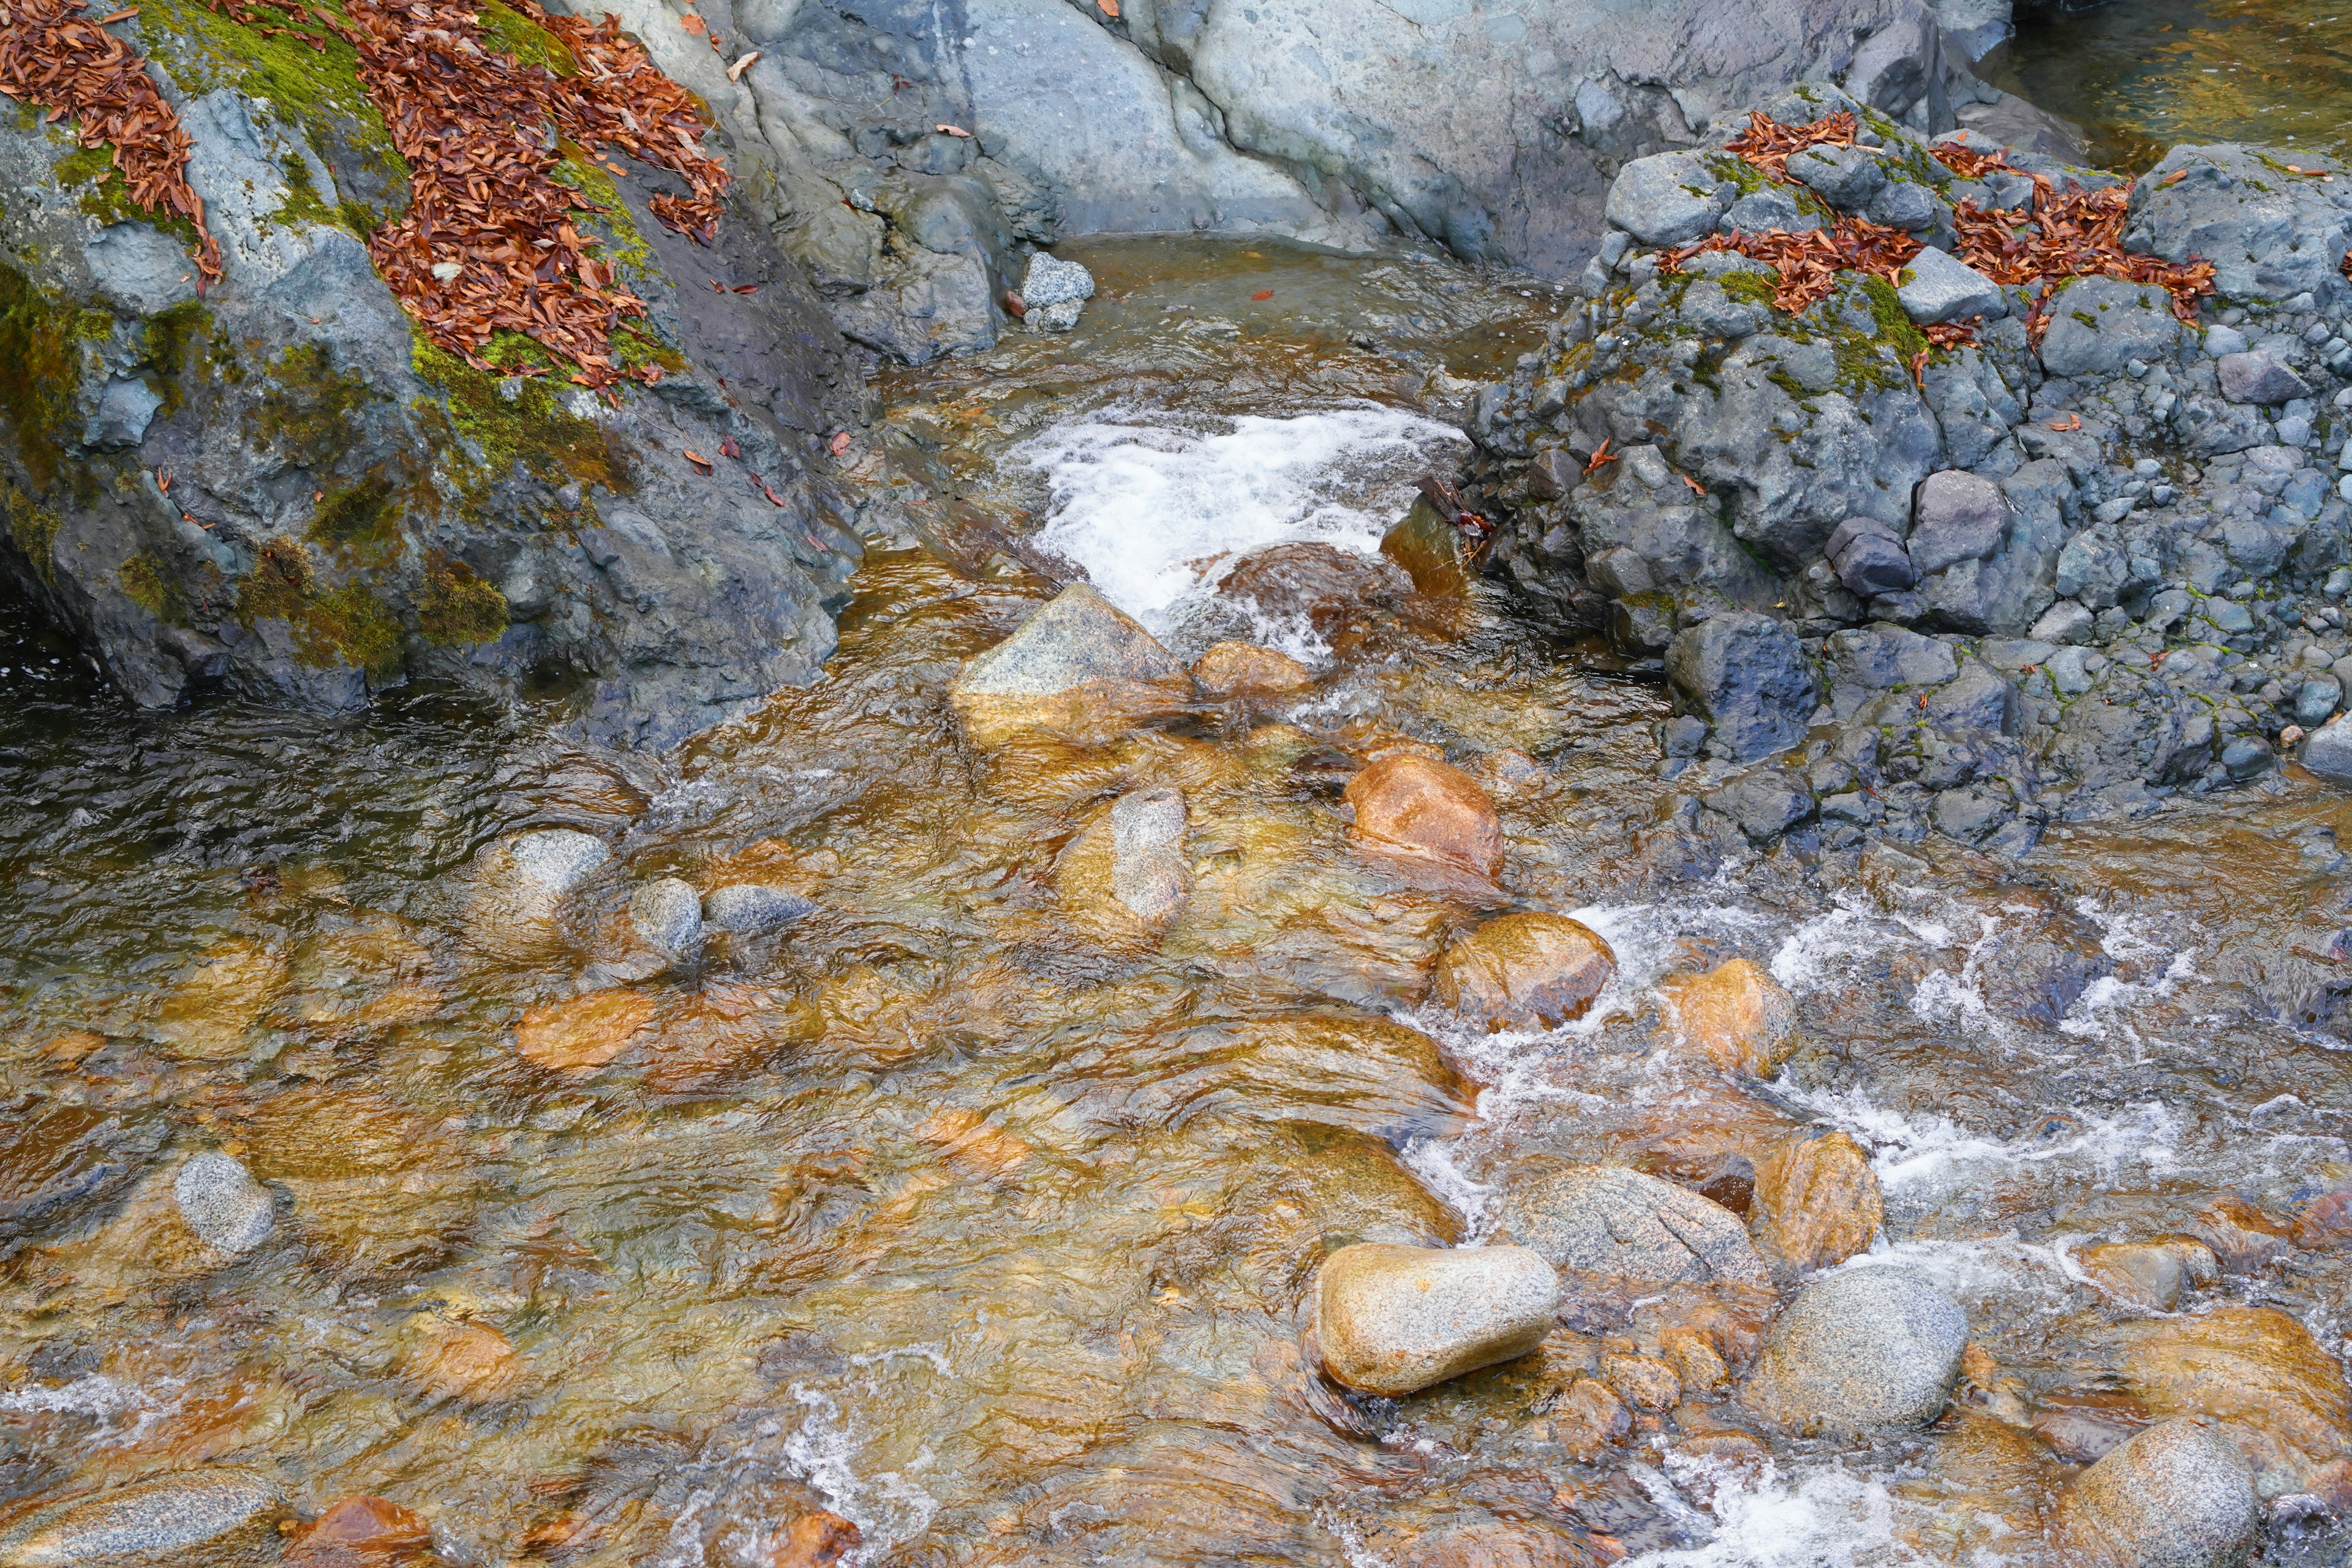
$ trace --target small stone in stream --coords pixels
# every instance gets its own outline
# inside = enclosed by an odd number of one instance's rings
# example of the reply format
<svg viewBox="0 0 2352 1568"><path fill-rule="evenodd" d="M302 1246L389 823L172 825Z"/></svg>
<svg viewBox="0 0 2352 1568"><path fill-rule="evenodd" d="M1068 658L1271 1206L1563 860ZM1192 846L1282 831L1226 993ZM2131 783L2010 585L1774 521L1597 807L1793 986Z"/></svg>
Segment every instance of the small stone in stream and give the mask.
<svg viewBox="0 0 2352 1568"><path fill-rule="evenodd" d="M1215 643L1203 652L1193 667L1194 679L1205 695L1219 698L1244 695L1287 695L1311 688L1315 677L1304 665L1277 650L1244 641L1228 640Z"/></svg>
<svg viewBox="0 0 2352 1568"><path fill-rule="evenodd" d="M701 901L701 919L707 926L740 934L757 934L779 929L812 913L817 906L811 899L787 889L755 883L738 883L712 889Z"/></svg>
<svg viewBox="0 0 2352 1568"><path fill-rule="evenodd" d="M656 1009L652 999L631 990L613 990L589 994L526 1010L518 1026L517 1047L520 1055L543 1068L583 1078L624 1053L637 1035L652 1024Z"/></svg>
<svg viewBox="0 0 2352 1568"><path fill-rule="evenodd" d="M1454 1249L1366 1243L1341 1247L1324 1260L1314 1285L1316 1340L1326 1373L1347 1387L1392 1397L1532 1352L1551 1327L1560 1291L1555 1271L1541 1257L1523 1247L1503 1246Z"/></svg>
<svg viewBox="0 0 2352 1568"><path fill-rule="evenodd" d="M2341 785L2352 785L2352 715L2343 715L2333 720L2304 737L2297 759L2303 767L2326 782Z"/></svg>
<svg viewBox="0 0 2352 1568"><path fill-rule="evenodd" d="M1616 973L1614 954L1599 935L1571 918L1546 913L1510 914L1487 921L1450 946L1440 959L1433 980L1433 996L1439 1005L1490 1029L1549 1029L1582 1016Z"/></svg>
<svg viewBox="0 0 2352 1568"><path fill-rule="evenodd" d="M381 1497L359 1496L341 1500L293 1536L279 1568L390 1568L425 1556L432 1546L432 1532L426 1521L413 1510Z"/></svg>
<svg viewBox="0 0 2352 1568"><path fill-rule="evenodd" d="M1884 1205L1880 1186L1865 1152L1848 1134L1815 1129L1795 1133L1776 1145L1755 1163L1748 1229L1761 1255L1776 1268L1801 1277L1836 1265L1869 1248L1883 1225Z"/></svg>
<svg viewBox="0 0 2352 1568"><path fill-rule="evenodd" d="M1586 1465L1596 1462L1608 1448L1623 1441L1633 1427L1630 1414L1614 1392L1597 1378L1579 1378L1551 1408L1549 1428L1552 1440L1566 1449L1573 1461Z"/></svg>
<svg viewBox="0 0 2352 1568"><path fill-rule="evenodd" d="M1030 257L1020 291L1025 312L1021 319L1025 330L1034 332L1071 331L1076 324L1084 303L1094 296L1097 285L1090 272L1083 266L1040 250Z"/></svg>
<svg viewBox="0 0 2352 1568"><path fill-rule="evenodd" d="M1670 1410L1681 1403L1684 1393L1680 1378L1674 1368L1663 1360L1643 1355L1611 1353L1600 1357L1599 1374L1628 1406L1651 1411Z"/></svg>
<svg viewBox="0 0 2352 1568"><path fill-rule="evenodd" d="M760 1568L836 1568L845 1556L862 1543L862 1534L856 1523L831 1511L817 1510L796 1516L784 1530L774 1533Z"/></svg>
<svg viewBox="0 0 2352 1568"><path fill-rule="evenodd" d="M1819 1279L1801 1292L1774 1323L1748 1394L1748 1402L1767 1417L1799 1429L1840 1432L1925 1426L1944 1409L1967 1342L1968 1326L1962 1309L1931 1285L1896 1268L1853 1267Z"/></svg>
<svg viewBox="0 0 2352 1568"><path fill-rule="evenodd" d="M1668 980L1657 987L1668 1006L1678 1047L1696 1054L1722 1069L1769 1079L1793 1048L1796 1016L1793 998L1769 973L1748 959L1733 959L1702 974Z"/></svg>
<svg viewBox="0 0 2352 1568"><path fill-rule="evenodd" d="M2177 1308L2186 1284L2210 1285L2220 1278L2220 1262L2205 1244L2183 1237L2154 1242L2105 1244L2085 1249L2076 1258L2084 1274L2102 1293L2121 1304L2156 1311L2171 1311Z"/></svg>
<svg viewBox="0 0 2352 1568"><path fill-rule="evenodd" d="M1819 681L1794 632L1783 623L1753 612L1723 612L1678 633L1667 649L1664 662L1678 711L1695 714L1709 722L1708 754L1729 762L1751 762L1785 749L1801 740L1820 700Z"/></svg>
<svg viewBox="0 0 2352 1568"><path fill-rule="evenodd" d="M701 939L703 923L700 895L688 884L676 878L662 878L644 883L633 895L630 907L631 921L639 938L665 953L678 954L690 951Z"/></svg>
<svg viewBox="0 0 2352 1568"><path fill-rule="evenodd" d="M1113 805L1109 816L1113 851L1110 885L1114 897L1134 915L1154 923L1172 916L1190 890L1190 870L1182 854L1188 820L1182 792L1165 785L1130 792Z"/></svg>
<svg viewBox="0 0 2352 1568"><path fill-rule="evenodd" d="M1360 844L1378 852L1433 861L1490 879L1501 870L1503 847L1500 822L1493 805L1474 779L1445 763L1412 754L1391 754L1373 762L1349 780L1343 796L1356 813L1351 836Z"/></svg>
<svg viewBox="0 0 2352 1568"><path fill-rule="evenodd" d="M409 1344L400 1362L401 1373L432 1396L484 1404L507 1395L521 1383L521 1360L504 1336L487 1325L467 1321L453 1321L430 1312L419 1314L408 1326Z"/></svg>
<svg viewBox="0 0 2352 1568"><path fill-rule="evenodd" d="M1977 270L1941 249L1927 246L1907 264L1896 296L1911 321L1924 325L1951 321L1971 316L2004 313L2004 300L1997 286Z"/></svg>
<svg viewBox="0 0 2352 1568"><path fill-rule="evenodd" d="M2294 371L2267 353L2257 351L2222 354L2215 364L2221 395L2232 402L2271 406L2311 395L2309 385Z"/></svg>
<svg viewBox="0 0 2352 1568"><path fill-rule="evenodd" d="M0 1534L0 1568L74 1568L110 1559L151 1563L173 1560L189 1549L251 1525L282 1502L282 1493L275 1481L253 1470L223 1468L189 1470L137 1482L37 1510Z"/></svg>
<svg viewBox="0 0 2352 1568"><path fill-rule="evenodd" d="M1151 635L1083 582L1066 587L1002 642L968 661L949 693L975 743L995 745L1026 730L1083 727L1134 720L1189 702L1192 689L1189 670Z"/></svg>
<svg viewBox="0 0 2352 1568"><path fill-rule="evenodd" d="M1660 1350L1675 1371L1685 1391L1710 1394L1727 1386L1731 1375L1722 1355L1704 1333L1688 1329L1674 1329L1660 1333Z"/></svg>
<svg viewBox="0 0 2352 1568"><path fill-rule="evenodd" d="M2152 1426L2115 1448L2074 1480L2060 1504L2054 1536L2069 1560L2105 1568L2234 1568L2244 1562L2253 1544L2258 1524L2255 1489L2242 1455L2211 1422L2182 1417Z"/></svg>
<svg viewBox="0 0 2352 1568"><path fill-rule="evenodd" d="M1558 1267L1647 1282L1703 1283L1722 1280L1763 1284L1769 1277L1738 1215L1696 1193L1622 1165L1572 1165L1508 1186L1497 1207L1496 1236L1533 1249Z"/></svg>
<svg viewBox="0 0 2352 1568"><path fill-rule="evenodd" d="M274 1224L274 1204L271 1195L236 1158L214 1151L194 1156L184 1164L173 1181L174 1199L184 1221L208 1245L228 1254L242 1254L257 1247L269 1235Z"/></svg>
<svg viewBox="0 0 2352 1568"><path fill-rule="evenodd" d="M2234 1194L2226 1194L2210 1202L2191 1219L2186 1228L2210 1249L2226 1273L2240 1274L2254 1273L2295 1251L2293 1225L2260 1209Z"/></svg>
<svg viewBox="0 0 2352 1568"><path fill-rule="evenodd" d="M1454 519L1457 508L1442 512L1426 493L1417 498L1403 518L1384 532L1380 546L1382 555L1403 569L1416 593L1437 598L1458 599L1467 595L1479 575L1479 567ZM1539 464L1531 473L1531 481L1542 471Z"/></svg>
<svg viewBox="0 0 2352 1568"><path fill-rule="evenodd" d="M571 891L611 858L611 851L600 839L571 829L550 829L518 836L508 846L509 859L517 879L557 898Z"/></svg>

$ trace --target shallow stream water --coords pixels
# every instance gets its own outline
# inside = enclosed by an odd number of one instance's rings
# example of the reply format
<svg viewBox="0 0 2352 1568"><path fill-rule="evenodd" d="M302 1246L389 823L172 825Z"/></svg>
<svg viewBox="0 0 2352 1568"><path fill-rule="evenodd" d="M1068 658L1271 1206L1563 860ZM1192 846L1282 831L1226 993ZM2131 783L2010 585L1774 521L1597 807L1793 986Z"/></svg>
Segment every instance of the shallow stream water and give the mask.
<svg viewBox="0 0 2352 1568"><path fill-rule="evenodd" d="M265 1470L308 1512L368 1492L423 1512L448 1562L743 1566L773 1560L796 1513L819 1504L856 1521L866 1563L1880 1563L2001 1561L2077 1463L2152 1415L2116 1389L2114 1307L2075 1261L2090 1244L2173 1235L2223 1194L2287 1215L2352 1174L2352 1055L2336 1031L2352 813L2339 794L2294 780L2107 830L2056 830L2021 869L1944 848L1714 862L1678 830L1654 770L1664 694L1536 622L1499 587L1400 616L1238 625L1318 670L1303 698L1211 707L1099 743L965 744L945 698L960 663L1010 633L1073 564L1184 652L1237 627L1212 589L1225 560L1288 539L1370 550L1420 475L1453 463L1465 396L1538 340L1559 299L1441 264L1192 241L1068 245L1101 284L1076 332L882 379L884 419L843 458L874 535L826 677L658 764L571 752L532 715L488 716L411 692L339 720L213 703L166 718L134 715L37 631L0 628L0 1507L207 1464ZM1852 1267L1913 1266L1955 1294L1991 1368L1937 1428L1870 1446L1783 1438L1702 1391L1586 1464L1556 1442L1549 1412L1570 1377L1657 1330L1656 1304L1591 1295L1539 1353L1400 1402L1346 1398L1311 1369L1301 1295L1321 1257L1353 1240L1475 1240L1516 1173L1558 1158L1638 1163L1741 1205L1754 1155L1808 1125L1858 1139L1886 1195L1885 1240ZM1622 968L1591 1016L1552 1034L1472 1036L1417 1009L1432 955L1498 907L1576 912L1612 943ZM1434 746L1488 786L1508 837L1500 899L1419 885L1349 849L1339 790L1368 754ZM1763 963L1796 995L1803 1047L1771 1083L1744 1086L1673 1065L1655 983L1738 955ZM633 885L663 875L793 885L818 910L772 937L715 940L686 972L606 984ZM1141 939L1089 897L1073 847L1116 795L1157 782L1185 792L1193 895L1165 934ZM2352 1254L2326 1239L2192 1291L2183 1311L2258 1303L2292 1314L2341 1366ZM220 1148L277 1194L274 1236L237 1260L207 1252L175 1218L171 1180L188 1155ZM526 918L484 868L501 836L555 826L597 834L616 856L551 921ZM2272 1530L2263 1562L2341 1563L2352 1542L2316 1523Z"/></svg>

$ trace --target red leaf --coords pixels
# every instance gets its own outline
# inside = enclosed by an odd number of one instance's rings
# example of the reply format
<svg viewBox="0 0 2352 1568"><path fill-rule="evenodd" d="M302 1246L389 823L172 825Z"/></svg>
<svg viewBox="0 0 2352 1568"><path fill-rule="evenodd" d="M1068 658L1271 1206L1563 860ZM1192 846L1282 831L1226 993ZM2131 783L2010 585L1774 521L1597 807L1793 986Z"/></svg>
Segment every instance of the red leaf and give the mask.
<svg viewBox="0 0 2352 1568"><path fill-rule="evenodd" d="M853 439L848 432L843 430L831 438L828 448L831 455L838 457L847 450Z"/></svg>
<svg viewBox="0 0 2352 1568"><path fill-rule="evenodd" d="M1260 301L1267 300L1273 297L1273 289L1262 289L1251 295L1252 301Z"/></svg>

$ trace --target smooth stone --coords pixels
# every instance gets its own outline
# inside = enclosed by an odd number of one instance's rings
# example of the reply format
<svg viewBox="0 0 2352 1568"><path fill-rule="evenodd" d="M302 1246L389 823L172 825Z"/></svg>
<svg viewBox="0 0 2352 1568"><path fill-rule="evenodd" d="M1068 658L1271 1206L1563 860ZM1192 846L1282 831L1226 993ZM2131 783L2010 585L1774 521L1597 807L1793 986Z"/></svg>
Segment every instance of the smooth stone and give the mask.
<svg viewBox="0 0 2352 1568"><path fill-rule="evenodd" d="M520 880L559 898L572 890L612 858L609 847L593 836L569 829L550 829L520 835L509 842L507 851L514 875Z"/></svg>
<svg viewBox="0 0 2352 1568"><path fill-rule="evenodd" d="M2198 1418L2179 1418L2142 1431L2109 1452L2076 1479L2061 1501L2055 1535L2074 1560L2102 1568L2233 1568L2245 1561L2254 1542L2259 1521L2255 1489L2242 1454L2211 1423Z"/></svg>
<svg viewBox="0 0 2352 1568"><path fill-rule="evenodd" d="M653 999L633 991L617 989L593 993L526 1010L518 1025L517 1047L521 1056L546 1069L584 1078L619 1056L653 1022L656 1009Z"/></svg>
<svg viewBox="0 0 2352 1568"><path fill-rule="evenodd" d="M1498 1205L1496 1237L1533 1248L1558 1267L1636 1280L1664 1283L1769 1282L1769 1273L1738 1215L1696 1193L1623 1165L1570 1165L1508 1188Z"/></svg>
<svg viewBox="0 0 2352 1568"><path fill-rule="evenodd" d="M1657 987L1668 1005L1678 1048L1695 1053L1722 1069L1769 1079L1794 1048L1796 1015L1793 998L1769 973L1748 959L1732 959L1699 975L1669 979Z"/></svg>
<svg viewBox="0 0 2352 1568"><path fill-rule="evenodd" d="M737 883L712 889L701 900L701 922L711 928L741 934L752 934L776 930L815 910L815 901L788 889L756 883Z"/></svg>
<svg viewBox="0 0 2352 1568"><path fill-rule="evenodd" d="M1948 1297L1916 1277L1895 1268L1861 1266L1820 1279L1801 1292L1774 1324L1748 1391L1748 1403L1772 1420L1804 1430L1853 1431L1879 1427L1918 1427L1934 1419L1945 1407L1968 1339L1967 1315Z"/></svg>
<svg viewBox="0 0 2352 1568"><path fill-rule="evenodd" d="M2340 785L2352 786L2352 719L2341 715L2308 734L2301 743L2297 758L2302 766L2323 780Z"/></svg>
<svg viewBox="0 0 2352 1568"><path fill-rule="evenodd" d="M1323 1261L1315 1284L1315 1336L1325 1370L1339 1384L1365 1392L1396 1397L1535 1350L1551 1327L1560 1297L1558 1277L1542 1257L1521 1247L1503 1246L1454 1249L1366 1243L1340 1247Z"/></svg>
<svg viewBox="0 0 2352 1568"><path fill-rule="evenodd" d="M209 1152L193 1157L184 1164L173 1181L173 1194L182 1218L206 1244L228 1254L242 1254L258 1246L270 1233L274 1225L274 1203L271 1195L237 1160L222 1152Z"/></svg>
<svg viewBox="0 0 2352 1568"><path fill-rule="evenodd" d="M1356 810L1351 837L1379 852L1435 861L1490 879L1502 869L1503 846L1499 817L1484 790L1468 774L1444 763L1408 752L1378 758L1352 778L1345 788L1344 800Z"/></svg>
<svg viewBox="0 0 2352 1568"><path fill-rule="evenodd" d="M1286 695L1308 689L1315 678L1304 665L1280 651L1244 641L1227 640L1212 645L1194 663L1193 678L1204 694L1220 698L1248 694Z"/></svg>
<svg viewBox="0 0 2352 1568"><path fill-rule="evenodd" d="M1109 817L1113 854L1110 880L1113 896L1133 914L1153 923L1172 917L1190 891L1190 869L1183 854L1188 818L1182 792L1164 785L1128 793L1111 806Z"/></svg>
<svg viewBox="0 0 2352 1568"><path fill-rule="evenodd" d="M2220 1278L2220 1262L2205 1244L2184 1237L2161 1241L2105 1244L2085 1249L2075 1259L2086 1276L2102 1293L2121 1304L2155 1311L2170 1311L2178 1308L2184 1288L2190 1284L2210 1285Z"/></svg>
<svg viewBox="0 0 2352 1568"><path fill-rule="evenodd" d="M1930 474L1919 486L1915 500L1914 524L1907 548L1914 566L1922 577L1965 561L1987 559L2000 547L2008 520L2009 506L2000 487L1984 477L1956 468Z"/></svg>
<svg viewBox="0 0 2352 1568"><path fill-rule="evenodd" d="M153 1563L243 1528L282 1501L282 1490L273 1479L251 1469L194 1469L139 1482L41 1510L0 1537L0 1568L67 1568L112 1558Z"/></svg>
<svg viewBox="0 0 2352 1568"><path fill-rule="evenodd" d="M701 897L692 886L674 877L651 880L638 888L631 899L630 912L632 923L640 938L661 952L675 954L689 951L701 940L703 921Z"/></svg>
<svg viewBox="0 0 2352 1568"><path fill-rule="evenodd" d="M950 698L974 744L992 747L1031 730L1086 731L1127 726L1156 714L1181 709L1193 696L1190 672L1158 639L1085 583L1066 586L1003 641L969 660L950 690Z"/></svg>
<svg viewBox="0 0 2352 1568"><path fill-rule="evenodd" d="M1439 1005L1492 1029L1549 1029L1583 1016L1617 971L1613 952L1599 935L1571 918L1546 913L1522 913L1491 920L1451 945L1440 958L1433 981L1433 996Z"/></svg>
<svg viewBox="0 0 2352 1568"><path fill-rule="evenodd" d="M1784 1140L1755 1163L1748 1229L1760 1255L1777 1268L1801 1277L1835 1266L1870 1248L1884 1223L1884 1195L1866 1152L1847 1134L1810 1129Z"/></svg>

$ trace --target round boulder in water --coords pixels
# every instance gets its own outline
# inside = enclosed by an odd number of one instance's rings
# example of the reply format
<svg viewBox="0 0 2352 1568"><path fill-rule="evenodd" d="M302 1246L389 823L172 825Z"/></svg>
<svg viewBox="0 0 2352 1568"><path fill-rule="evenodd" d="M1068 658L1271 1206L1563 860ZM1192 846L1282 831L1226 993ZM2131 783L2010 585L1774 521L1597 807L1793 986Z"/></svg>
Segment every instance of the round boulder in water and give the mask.
<svg viewBox="0 0 2352 1568"><path fill-rule="evenodd" d="M814 901L788 889L745 882L715 889L702 899L702 921L712 928L747 935L773 931L798 920L815 910Z"/></svg>
<svg viewBox="0 0 2352 1568"><path fill-rule="evenodd" d="M1433 995L1440 1005L1487 1028L1547 1029L1583 1016L1617 971L1612 951L1599 935L1577 921L1550 913L1518 913L1487 921L1450 947L1440 959L1433 982Z"/></svg>
<svg viewBox="0 0 2352 1568"><path fill-rule="evenodd" d="M166 1475L40 1510L0 1536L0 1568L55 1568L102 1563L155 1563L177 1561L177 1554L254 1523L281 1501L281 1490L270 1478L251 1470L223 1468Z"/></svg>
<svg viewBox="0 0 2352 1568"><path fill-rule="evenodd" d="M184 1221L206 1244L228 1254L243 1254L262 1243L274 1226L274 1205L271 1195L237 1160L217 1151L196 1155L182 1167L173 1183L174 1199Z"/></svg>
<svg viewBox="0 0 2352 1568"><path fill-rule="evenodd" d="M1325 1370L1339 1383L1365 1392L1395 1397L1526 1353L1537 1347L1552 1325L1560 1293L1556 1273L1540 1256L1524 1247L1507 1246L1454 1249L1360 1243L1340 1248L1323 1262L1314 1288L1316 1338Z"/></svg>
<svg viewBox="0 0 2352 1568"><path fill-rule="evenodd" d="M508 847L515 879L553 897L568 893L611 858L611 851L602 841L589 835L568 829L551 829L518 836Z"/></svg>
<svg viewBox="0 0 2352 1568"><path fill-rule="evenodd" d="M1923 1426L1942 1412L1959 1366L1969 1331L1966 1315L1948 1296L1915 1276L1895 1268L1860 1267L1828 1276L1805 1288L1774 1323L1747 1402L1772 1419L1800 1429L1842 1431Z"/></svg>
<svg viewBox="0 0 2352 1568"><path fill-rule="evenodd" d="M1654 1283L1769 1282L1769 1273L1739 1217L1709 1199L1667 1182L1624 1166L1578 1164L1512 1184L1498 1208L1496 1235L1532 1248L1560 1268Z"/></svg>
<svg viewBox="0 0 2352 1568"><path fill-rule="evenodd" d="M1377 854L1430 862L1489 879L1500 872L1503 858L1502 830L1496 809L1476 781L1444 762L1412 753L1381 756L1353 777L1345 788L1344 798L1356 813L1351 835L1359 845Z"/></svg>
<svg viewBox="0 0 2352 1568"><path fill-rule="evenodd" d="M650 880L637 889L631 900L630 911L632 923L638 936L653 947L671 955L687 952L701 940L703 921L700 897L690 885L674 877Z"/></svg>
<svg viewBox="0 0 2352 1568"><path fill-rule="evenodd" d="M2247 1560L2258 1523L2255 1488L2242 1455L2212 1421L2193 1417L2170 1420L2141 1432L2101 1458L2076 1479L2062 1502L2057 1534L2073 1561L2101 1564L2101 1568L2232 1568Z"/></svg>

